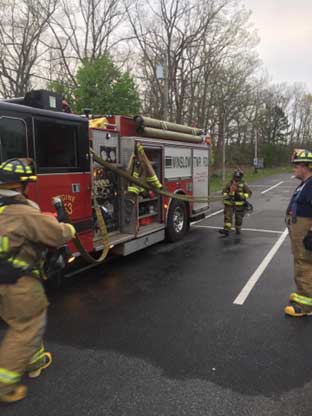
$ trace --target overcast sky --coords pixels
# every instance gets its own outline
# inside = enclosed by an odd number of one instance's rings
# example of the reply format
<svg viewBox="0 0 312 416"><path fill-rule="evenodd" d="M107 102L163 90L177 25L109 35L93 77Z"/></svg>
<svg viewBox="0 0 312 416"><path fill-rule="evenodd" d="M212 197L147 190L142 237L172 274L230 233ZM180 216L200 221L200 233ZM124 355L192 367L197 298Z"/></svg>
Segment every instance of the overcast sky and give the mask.
<svg viewBox="0 0 312 416"><path fill-rule="evenodd" d="M274 81L291 83L296 82L304 82L312 92L312 0L242 0L248 9L252 10L253 14L251 18L258 30L258 33L261 40L258 49L261 58L266 68Z"/></svg>

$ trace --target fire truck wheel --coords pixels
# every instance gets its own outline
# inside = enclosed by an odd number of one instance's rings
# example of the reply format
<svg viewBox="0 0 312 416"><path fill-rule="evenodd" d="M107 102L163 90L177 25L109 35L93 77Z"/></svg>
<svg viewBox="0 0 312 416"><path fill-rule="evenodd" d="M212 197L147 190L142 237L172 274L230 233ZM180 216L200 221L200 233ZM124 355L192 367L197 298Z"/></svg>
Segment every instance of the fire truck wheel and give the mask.
<svg viewBox="0 0 312 416"><path fill-rule="evenodd" d="M166 240L173 242L178 241L182 239L186 233L188 229L188 224L187 211L185 203L174 199L170 205L168 214L166 232Z"/></svg>

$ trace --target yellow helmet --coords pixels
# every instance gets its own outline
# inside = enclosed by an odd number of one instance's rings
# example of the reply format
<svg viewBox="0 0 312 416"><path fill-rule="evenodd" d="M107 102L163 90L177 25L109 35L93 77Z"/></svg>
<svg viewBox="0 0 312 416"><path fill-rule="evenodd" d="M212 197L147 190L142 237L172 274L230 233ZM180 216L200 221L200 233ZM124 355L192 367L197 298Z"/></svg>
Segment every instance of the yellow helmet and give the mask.
<svg viewBox="0 0 312 416"><path fill-rule="evenodd" d="M312 168L312 152L308 150L304 149L294 149L294 150L291 157L291 163L303 163L308 164L308 168Z"/></svg>
<svg viewBox="0 0 312 416"><path fill-rule="evenodd" d="M0 166L0 185L7 187L8 185L13 184L19 183L26 184L29 182L34 182L37 180L37 176L34 175L33 168L33 163L31 159L23 159L13 158L3 162Z"/></svg>

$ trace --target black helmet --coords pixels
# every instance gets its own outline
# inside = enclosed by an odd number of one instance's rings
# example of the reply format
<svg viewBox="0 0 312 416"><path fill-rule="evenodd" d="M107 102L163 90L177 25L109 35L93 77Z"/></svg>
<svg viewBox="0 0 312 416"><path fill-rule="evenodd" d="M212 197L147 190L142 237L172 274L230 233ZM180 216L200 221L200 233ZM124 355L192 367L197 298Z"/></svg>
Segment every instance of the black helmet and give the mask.
<svg viewBox="0 0 312 416"><path fill-rule="evenodd" d="M234 171L233 175L233 179L241 180L243 177L244 173L239 169L238 169Z"/></svg>
<svg viewBox="0 0 312 416"><path fill-rule="evenodd" d="M0 185L6 185L19 183L26 184L29 182L34 182L37 180L37 176L34 175L33 168L33 163L31 159L21 159L13 158L3 162L0 166Z"/></svg>

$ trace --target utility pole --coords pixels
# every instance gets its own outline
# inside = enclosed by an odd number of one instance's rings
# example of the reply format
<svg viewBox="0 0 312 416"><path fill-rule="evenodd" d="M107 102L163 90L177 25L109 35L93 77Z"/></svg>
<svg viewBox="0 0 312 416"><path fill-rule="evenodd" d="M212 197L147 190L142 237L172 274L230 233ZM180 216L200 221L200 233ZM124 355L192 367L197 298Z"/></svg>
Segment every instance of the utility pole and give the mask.
<svg viewBox="0 0 312 416"><path fill-rule="evenodd" d="M256 130L255 139L255 143L254 156L255 172L256 174L258 170L257 171L258 165L258 130Z"/></svg>
<svg viewBox="0 0 312 416"><path fill-rule="evenodd" d="M223 120L223 132L222 151L222 185L224 188L225 184L225 174L226 172L225 165L226 151L225 153L226 143L226 116L224 111Z"/></svg>
<svg viewBox="0 0 312 416"><path fill-rule="evenodd" d="M168 64L167 59L165 56L164 65L164 83L163 102L164 114L163 116L165 121L168 121L168 104L169 86L168 68Z"/></svg>

